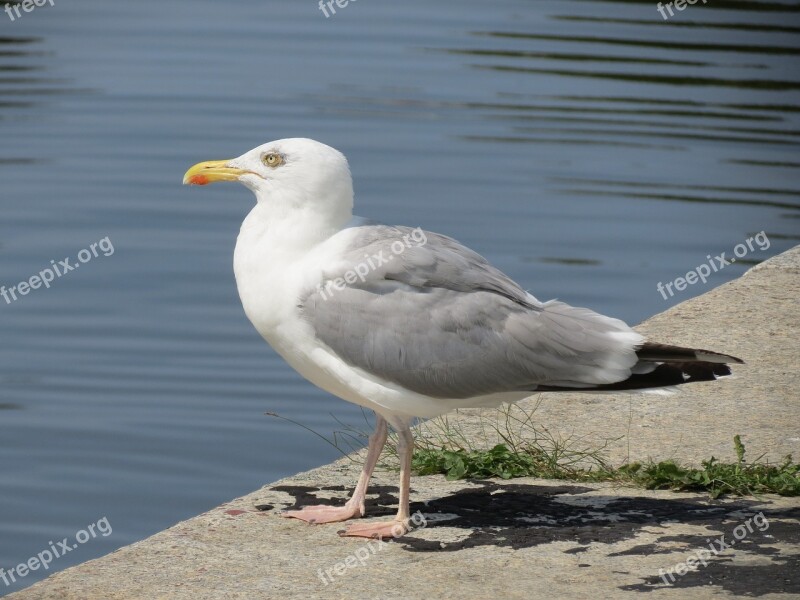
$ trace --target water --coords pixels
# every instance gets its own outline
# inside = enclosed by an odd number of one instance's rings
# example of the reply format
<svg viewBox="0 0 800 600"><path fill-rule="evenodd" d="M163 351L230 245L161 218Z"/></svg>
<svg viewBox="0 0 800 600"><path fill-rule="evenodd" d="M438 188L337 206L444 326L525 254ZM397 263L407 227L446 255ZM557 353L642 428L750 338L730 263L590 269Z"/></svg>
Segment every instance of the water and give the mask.
<svg viewBox="0 0 800 600"><path fill-rule="evenodd" d="M0 285L11 286L107 237L115 249L10 304L0 301L0 566L8 569L105 516L113 528L54 562L51 571L109 552L273 480L334 459L338 451L298 427L262 414L272 410L327 435L344 422L363 424L361 412L304 383L263 343L242 314L232 274L232 251L239 224L253 203L249 192L233 184L192 190L179 185L184 170L196 161L235 156L269 139L308 135L345 151L355 174L359 215L447 233L475 248L542 299L555 297L636 322L742 274L747 267L791 247L800 239L799 4L715 1L691 6L664 22L652 2L473 0L444 3L359 1L326 19L313 0L216 2L208 0L120 3L57 0L15 20L0 12ZM763 230L771 243L665 300L655 287L681 275ZM40 569L21 580L26 586L44 574Z"/></svg>

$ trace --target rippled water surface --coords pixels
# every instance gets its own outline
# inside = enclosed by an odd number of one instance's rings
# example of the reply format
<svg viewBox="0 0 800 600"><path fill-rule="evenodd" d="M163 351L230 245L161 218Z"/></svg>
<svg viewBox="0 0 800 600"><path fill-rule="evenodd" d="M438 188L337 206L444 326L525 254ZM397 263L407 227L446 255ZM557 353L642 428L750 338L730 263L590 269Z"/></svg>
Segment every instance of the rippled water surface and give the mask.
<svg viewBox="0 0 800 600"><path fill-rule="evenodd" d="M329 461L339 453L299 427L262 414L271 410L327 435L344 423L363 424L361 412L306 384L267 347L244 318L236 293L230 260L239 224L253 203L250 192L232 185L190 190L179 185L186 167L200 160L231 157L271 139L306 135L336 146L348 155L356 181L358 214L447 233L478 250L542 299L558 298L636 322L742 274L747 267L797 244L800 237L800 75L800 3L718 1L692 5L664 21L653 2L533 1L514 0L442 2L360 0L326 19L314 0L215 2L204 0L117 2L56 0L13 21L0 11L0 285L11 286L107 237L113 247L43 288L0 307L0 567L9 568L105 516L114 533L88 542L52 564L54 570L101 555L280 477ZM769 241L710 277L665 300L655 287L681 275L763 230ZM20 582L28 585L43 574L39 570Z"/></svg>

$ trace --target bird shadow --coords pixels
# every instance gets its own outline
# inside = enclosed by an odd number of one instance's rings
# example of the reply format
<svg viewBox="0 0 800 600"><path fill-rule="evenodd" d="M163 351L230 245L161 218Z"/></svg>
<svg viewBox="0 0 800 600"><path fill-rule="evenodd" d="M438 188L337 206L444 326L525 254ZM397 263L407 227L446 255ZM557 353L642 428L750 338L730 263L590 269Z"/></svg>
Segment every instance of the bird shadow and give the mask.
<svg viewBox="0 0 800 600"><path fill-rule="evenodd" d="M800 546L800 508L769 508L767 502L744 498L713 500L706 496L665 498L651 496L586 494L594 488L571 484L554 486L478 480L471 486L430 501L411 503L411 513L420 512L425 516L427 533L425 537L412 533L392 541L409 552L432 553L452 552L487 546L520 549L558 542L570 542L572 547L562 552L579 555L587 551L591 545L610 545L635 538L645 530L656 538L650 543L635 545L624 550L608 548L607 557L630 555L675 554L680 558L665 558L665 568L684 560L686 553L707 548L723 535L732 540L734 528L761 512L769 529L754 528L741 539L735 539L736 551L768 558L759 565L734 564L731 549L714 555L703 569L689 572L670 583L671 587L689 587L716 584L728 591L752 596L800 590L800 554L784 554L774 544ZM340 504L342 499L330 497L330 492L351 492L344 486L313 487L284 485L272 488L289 494L295 498L294 508L310 504ZM372 517L394 515L397 509L397 488L393 486L372 486L366 505L367 516ZM664 588L664 583L658 574L621 589L644 592ZM702 528L698 534L675 534L668 529L669 524L690 524ZM447 534L436 540L436 528L447 528Z"/></svg>

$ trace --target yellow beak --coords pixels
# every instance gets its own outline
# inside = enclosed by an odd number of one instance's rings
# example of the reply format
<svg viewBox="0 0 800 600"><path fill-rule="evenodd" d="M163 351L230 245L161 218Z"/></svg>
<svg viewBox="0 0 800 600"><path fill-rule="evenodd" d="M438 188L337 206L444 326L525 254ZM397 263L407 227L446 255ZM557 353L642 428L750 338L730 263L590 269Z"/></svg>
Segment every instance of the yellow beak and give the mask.
<svg viewBox="0 0 800 600"><path fill-rule="evenodd" d="M221 181L236 181L242 175L250 173L250 171L235 168L228 166L229 160L222 160L220 161L210 161L198 163L190 168L185 174L183 180L183 185L206 185L210 183Z"/></svg>

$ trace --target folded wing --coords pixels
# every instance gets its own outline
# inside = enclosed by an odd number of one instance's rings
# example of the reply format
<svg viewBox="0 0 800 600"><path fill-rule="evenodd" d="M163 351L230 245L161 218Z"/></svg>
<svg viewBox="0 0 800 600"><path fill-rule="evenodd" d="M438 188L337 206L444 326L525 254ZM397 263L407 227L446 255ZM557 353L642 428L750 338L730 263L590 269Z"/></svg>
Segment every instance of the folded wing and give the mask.
<svg viewBox="0 0 800 600"><path fill-rule="evenodd" d="M316 287L308 290L300 302L303 317L311 324L318 338L347 363L415 392L437 398L463 398L503 392L533 391L542 386L581 389L590 389L627 380L639 361L636 351L644 339L621 321L554 301L541 303L481 257L448 237L409 228L370 225L359 227L347 253ZM329 283L345 276L348 270L363 273L355 282L338 289Z"/></svg>

